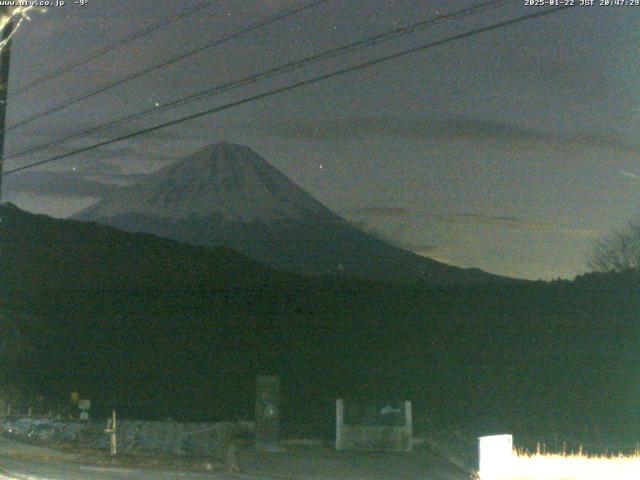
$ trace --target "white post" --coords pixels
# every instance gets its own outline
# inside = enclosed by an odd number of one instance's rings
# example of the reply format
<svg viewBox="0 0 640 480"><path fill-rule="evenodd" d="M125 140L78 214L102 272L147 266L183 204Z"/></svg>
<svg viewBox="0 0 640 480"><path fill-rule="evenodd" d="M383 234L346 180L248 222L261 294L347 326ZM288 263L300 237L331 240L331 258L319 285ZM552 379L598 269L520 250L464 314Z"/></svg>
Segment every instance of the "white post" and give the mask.
<svg viewBox="0 0 640 480"><path fill-rule="evenodd" d="M482 480L495 480L503 478L510 470L513 457L513 440L512 435L495 435L489 436L479 437L479 478Z"/></svg>
<svg viewBox="0 0 640 480"><path fill-rule="evenodd" d="M412 432L412 405L411 401L406 401L404 402L405 406L405 425L408 430Z"/></svg>
<svg viewBox="0 0 640 480"><path fill-rule="evenodd" d="M411 401L404 401L405 410L404 408L405 414L405 427L407 432L409 436L409 439L407 447L408 450L411 450L413 445L413 426L412 409L412 405Z"/></svg>
<svg viewBox="0 0 640 480"><path fill-rule="evenodd" d="M110 454L114 457L117 453L117 442L116 431L117 427L116 422L116 413L115 408L112 412L112 417L107 423L107 427L103 432L110 434Z"/></svg>
<svg viewBox="0 0 640 480"><path fill-rule="evenodd" d="M115 409L113 410L112 411L112 429L110 441L110 451L111 455L115 456L117 453L117 439L116 434L117 430L116 419L116 413Z"/></svg>
<svg viewBox="0 0 640 480"><path fill-rule="evenodd" d="M344 417L344 401L341 399L337 399L336 402L336 450L339 451L343 449L343 439Z"/></svg>

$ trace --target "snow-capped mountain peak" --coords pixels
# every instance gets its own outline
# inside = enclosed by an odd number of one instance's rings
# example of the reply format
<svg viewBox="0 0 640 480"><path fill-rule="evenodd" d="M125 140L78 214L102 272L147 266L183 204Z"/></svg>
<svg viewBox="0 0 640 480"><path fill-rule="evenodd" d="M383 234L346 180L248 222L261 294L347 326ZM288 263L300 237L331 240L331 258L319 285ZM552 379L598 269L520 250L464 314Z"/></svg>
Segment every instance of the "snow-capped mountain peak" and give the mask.
<svg viewBox="0 0 640 480"><path fill-rule="evenodd" d="M296 185L250 148L225 142L221 142L204 148L189 156L154 173L131 187L124 188L81 213L77 217L111 217L126 213L149 215L160 218L175 219L194 217L220 216L224 222L258 222L269 223L275 220L299 220L309 215L333 215L330 211Z"/></svg>

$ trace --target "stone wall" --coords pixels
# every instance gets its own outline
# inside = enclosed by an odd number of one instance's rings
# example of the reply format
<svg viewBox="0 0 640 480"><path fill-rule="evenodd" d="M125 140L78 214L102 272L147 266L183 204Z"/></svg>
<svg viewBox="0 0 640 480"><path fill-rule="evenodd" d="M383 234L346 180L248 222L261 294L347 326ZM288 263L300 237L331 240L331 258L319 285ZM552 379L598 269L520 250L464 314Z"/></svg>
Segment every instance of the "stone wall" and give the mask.
<svg viewBox="0 0 640 480"><path fill-rule="evenodd" d="M223 459L224 452L231 440L240 436L250 434L251 424L238 424L229 422L211 423L182 423L170 421L143 421L123 420L117 422L117 440L119 452L143 452ZM3 434L21 439L41 443L61 443L74 444L84 448L109 450L109 435L105 433L106 421L95 421L85 422L29 417L15 417L6 419L3 425Z"/></svg>

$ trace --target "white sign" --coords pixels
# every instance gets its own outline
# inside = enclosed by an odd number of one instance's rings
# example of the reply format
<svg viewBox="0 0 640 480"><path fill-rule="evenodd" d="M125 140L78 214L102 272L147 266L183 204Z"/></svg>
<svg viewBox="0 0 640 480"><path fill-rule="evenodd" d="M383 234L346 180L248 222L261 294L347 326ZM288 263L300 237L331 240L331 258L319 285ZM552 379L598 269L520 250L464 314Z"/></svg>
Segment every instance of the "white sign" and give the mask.
<svg viewBox="0 0 640 480"><path fill-rule="evenodd" d="M491 480L501 478L502 475L509 471L513 458L513 439L512 435L494 435L479 438L479 474L481 480Z"/></svg>

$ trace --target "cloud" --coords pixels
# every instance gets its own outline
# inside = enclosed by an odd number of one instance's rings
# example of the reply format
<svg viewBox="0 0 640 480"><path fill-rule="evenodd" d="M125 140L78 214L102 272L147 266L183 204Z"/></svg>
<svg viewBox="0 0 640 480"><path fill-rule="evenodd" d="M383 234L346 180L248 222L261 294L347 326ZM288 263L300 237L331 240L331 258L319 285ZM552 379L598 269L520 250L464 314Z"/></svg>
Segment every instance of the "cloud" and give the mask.
<svg viewBox="0 0 640 480"><path fill-rule="evenodd" d="M69 174L61 172L41 171L26 171L23 173L19 173L3 178L3 188L8 196L26 193L46 196L67 197L73 198L82 197L101 197L110 193L119 188L119 186L113 183L106 183L87 178L82 175Z"/></svg>
<svg viewBox="0 0 640 480"><path fill-rule="evenodd" d="M78 162L77 168L77 172L84 174L103 175L111 176L116 175L120 175L124 172L121 166L116 165L97 159L95 159L88 162Z"/></svg>
<svg viewBox="0 0 640 480"><path fill-rule="evenodd" d="M639 175L624 171L619 172L624 176L635 180L640 180L640 175Z"/></svg>
<svg viewBox="0 0 640 480"><path fill-rule="evenodd" d="M439 220L447 223L466 224L478 224L532 230L547 230L556 228L553 224L549 223L531 221L509 216L496 216L471 213L465 213L461 214L441 215L434 215Z"/></svg>
<svg viewBox="0 0 640 480"><path fill-rule="evenodd" d="M355 227L384 242L404 250L410 251L422 256L433 258L440 255L442 251L442 246L433 244L421 243L417 243L414 241L407 240L406 229L409 222L404 221L400 222L394 222L390 225L389 220L395 219L404 220L412 219L419 220L418 216L413 213L410 209L393 206L387 206L373 205L352 210L347 213L347 216L352 218L351 223Z"/></svg>
<svg viewBox="0 0 640 480"><path fill-rule="evenodd" d="M432 258L434 258L442 253L443 249L443 245L427 244L419 244L406 242L402 242L401 245L405 250L408 250L422 256L426 256Z"/></svg>
<svg viewBox="0 0 640 480"><path fill-rule="evenodd" d="M550 223L536 221L532 221L511 216L490 215L474 213L435 214L415 212L410 209L396 206L375 205L371 205L346 212L350 216L360 218L365 218L368 220L359 222L364 223L380 221L385 221L389 219L402 219L406 220L411 219L417 220L424 219L431 219L442 223L461 224L481 224L502 227L517 228L533 230L539 230L556 228L556 226Z"/></svg>
<svg viewBox="0 0 640 480"><path fill-rule="evenodd" d="M572 237L587 238L591 239L600 237L604 234L601 231L592 229L572 228L565 228L561 231L566 235Z"/></svg>
<svg viewBox="0 0 640 480"><path fill-rule="evenodd" d="M353 220L349 222L356 228L386 243L403 248L405 248L401 246L401 241L395 236L391 234L387 233L383 231L379 228L371 223L364 221Z"/></svg>
<svg viewBox="0 0 640 480"><path fill-rule="evenodd" d="M358 216L372 217L385 218L393 218L402 217L406 216L410 214L409 210L404 208L389 206L370 206L352 210L348 213Z"/></svg>
<svg viewBox="0 0 640 480"><path fill-rule="evenodd" d="M351 224L357 228L386 243L407 251L413 252L419 255L434 258L438 254L442 246L430 244L420 244L414 243L404 240L402 235L397 232L394 234L384 232L379 228L369 222L361 221L351 221Z"/></svg>
<svg viewBox="0 0 640 480"><path fill-rule="evenodd" d="M436 261L450 265L455 265L456 262L453 257L449 254L447 252L448 249L444 246L440 245L407 245L406 249L418 255L429 258Z"/></svg>
<svg viewBox="0 0 640 480"><path fill-rule="evenodd" d="M418 140L463 140L489 142L500 145L526 144L531 147L562 148L579 146L586 147L607 147L640 156L640 147L628 142L618 135L597 130L592 132L574 134L570 133L562 134L554 132L546 132L489 120L481 120L465 118L453 118L449 119L388 117L357 117L342 119L315 121L296 119L252 127L271 135L297 140L334 141L366 137L394 137Z"/></svg>
<svg viewBox="0 0 640 480"><path fill-rule="evenodd" d="M404 220L412 218L413 213L410 209L394 206L374 205L363 207L343 212L345 216L357 228L387 243L406 250L412 250L409 246L404 243L403 238L408 222L401 221L389 222L392 220Z"/></svg>
<svg viewBox="0 0 640 480"><path fill-rule="evenodd" d="M168 129L160 129L145 133L141 138L148 139L152 139L160 141L187 141L193 138L184 132ZM106 137L111 138L119 136L123 136L129 134L132 130L131 126L125 125L117 125L110 128Z"/></svg>
<svg viewBox="0 0 640 480"><path fill-rule="evenodd" d="M587 228L577 228L555 224L550 222L538 221L506 215L492 215L477 213L461 213L441 214L423 213L407 208L389 205L372 205L344 212L346 216L353 219L352 223L358 228L386 242L407 250L426 256L442 255L443 245L435 245L413 244L402 239L408 228L423 226L425 220L442 224L459 225L484 225L493 227L533 231L554 231L568 237L585 238L596 238L601 235L600 231ZM393 229L389 232L389 220L401 220L394 223Z"/></svg>
<svg viewBox="0 0 640 480"><path fill-rule="evenodd" d="M593 238L601 235L601 231L585 228L574 228L547 222L534 221L508 216L495 216L471 213L471 214L438 215L435 217L446 223L471 224L478 224L517 229L539 231L555 231L567 236L572 237Z"/></svg>
<svg viewBox="0 0 640 480"><path fill-rule="evenodd" d="M79 172L97 175L124 175L128 173L137 173L145 165L160 165L174 161L182 156L177 154L171 155L166 148L162 151L158 151L162 147L124 144L113 144L53 161L48 163L46 169L51 170L69 171L73 166ZM13 153L20 150L15 148L11 149L4 167L9 170L66 154L71 151L80 149L85 145L97 144L100 140L95 138L89 142L85 140L83 144L64 144L50 147L49 149L28 155L12 157ZM45 144L48 140L34 143L31 137L31 144L35 146Z"/></svg>
<svg viewBox="0 0 640 480"><path fill-rule="evenodd" d="M144 160L154 162L167 162L172 160L176 160L177 157L166 153L166 149L162 152L157 152L153 147L138 145L114 144L96 150L91 152L90 158L98 158L104 160L117 160L121 161L140 160Z"/></svg>

